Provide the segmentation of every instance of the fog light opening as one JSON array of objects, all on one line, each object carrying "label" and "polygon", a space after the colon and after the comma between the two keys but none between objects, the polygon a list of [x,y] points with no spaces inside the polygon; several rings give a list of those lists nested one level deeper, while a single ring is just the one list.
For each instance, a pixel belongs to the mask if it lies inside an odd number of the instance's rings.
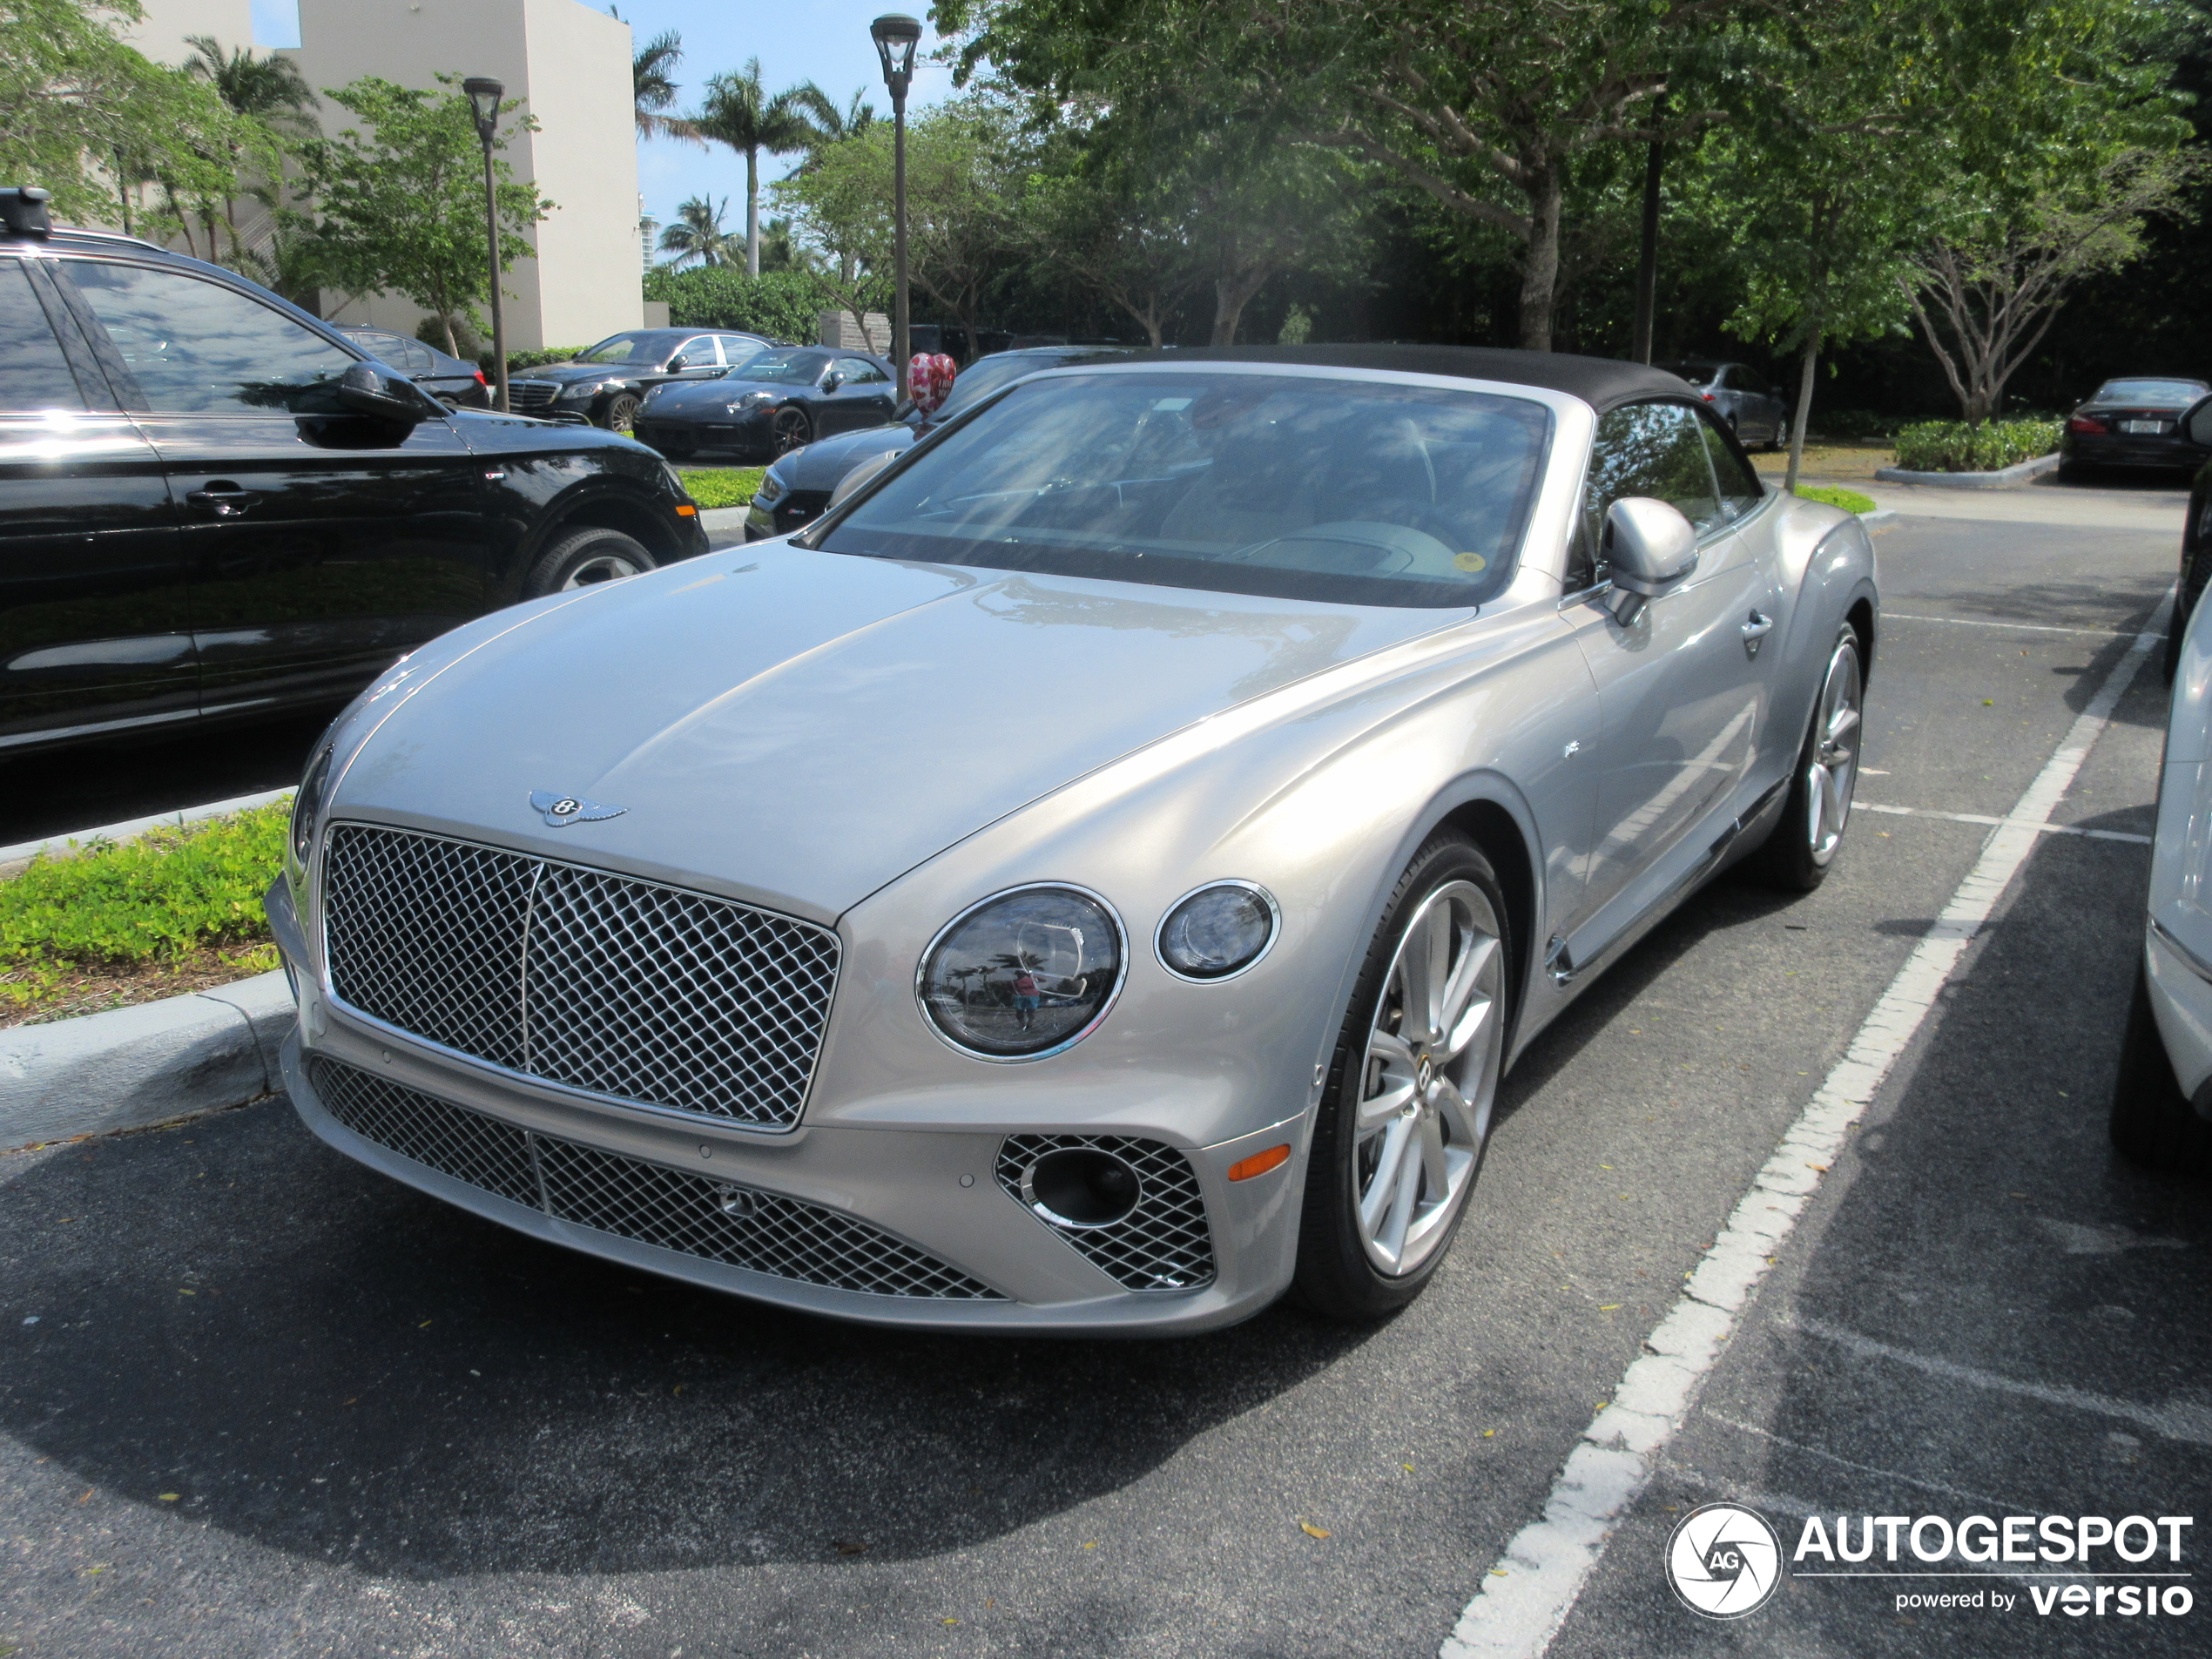
[{"label": "fog light opening", "polygon": [[1096,1149],[1071,1148],[1050,1151],[1039,1158],[1022,1173],[1022,1196],[1034,1211],[1052,1225],[1076,1228],[1110,1226],[1129,1217],[1143,1197],[1142,1183],[1136,1170],[1120,1157]]}]

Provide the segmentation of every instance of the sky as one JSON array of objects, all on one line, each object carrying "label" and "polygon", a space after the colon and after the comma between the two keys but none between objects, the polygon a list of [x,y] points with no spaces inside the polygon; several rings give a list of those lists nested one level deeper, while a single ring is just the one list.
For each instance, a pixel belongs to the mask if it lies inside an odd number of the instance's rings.
[{"label": "sky", "polygon": [[[770,91],[813,79],[843,109],[856,88],[867,87],[879,113],[888,115],[889,103],[868,26],[876,15],[900,10],[927,17],[926,0],[902,5],[900,0],[570,0],[622,14],[640,42],[667,29],[681,35],[685,55],[674,74],[682,87],[678,111],[691,107],[705,78],[758,56]],[[719,145],[705,150],[665,139],[652,139],[639,147],[640,188],[649,213],[664,225],[674,220],[678,203],[695,195],[730,200],[725,225],[741,233],[744,216],[744,161]],[[296,0],[253,0],[255,44],[263,48],[298,44]],[[922,64],[917,70],[909,111],[938,101],[951,91],[951,71]],[[762,157],[764,221],[766,182],[789,170],[797,159]],[[924,55],[939,44],[932,29],[924,34]]]}]

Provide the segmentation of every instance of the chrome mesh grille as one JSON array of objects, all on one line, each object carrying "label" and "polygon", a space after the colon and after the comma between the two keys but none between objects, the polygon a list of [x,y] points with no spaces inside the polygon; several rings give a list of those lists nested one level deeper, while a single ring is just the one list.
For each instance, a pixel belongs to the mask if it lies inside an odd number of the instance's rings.
[{"label": "chrome mesh grille", "polygon": [[509,408],[514,413],[539,414],[550,408],[556,397],[558,388],[556,383],[540,381],[510,381],[509,388]]},{"label": "chrome mesh grille", "polygon": [[776,1277],[861,1294],[940,1299],[1001,1300],[999,1292],[866,1223],[806,1202],[683,1171],[509,1125],[339,1062],[319,1057],[310,1062],[310,1081],[328,1112],[354,1133],[435,1170],[572,1224],[671,1251]]},{"label": "chrome mesh grille", "polygon": [[334,993],[341,1003],[395,1028],[504,1069],[614,1098],[765,1127],[786,1128],[798,1118],[819,1049],[838,967],[838,940],[832,931],[716,898],[428,835],[356,825],[333,826],[324,856],[324,926]]},{"label": "chrome mesh grille", "polygon": [[1216,1271],[1203,1197],[1195,1170],[1183,1152],[1163,1143],[1125,1136],[1021,1135],[1003,1140],[995,1168],[998,1183],[1017,1203],[1022,1202],[1022,1177],[1029,1166],[1046,1153],[1064,1149],[1089,1149],[1117,1156],[1136,1171],[1142,1189],[1137,1204],[1123,1220],[1104,1226],[1069,1228],[1037,1217],[1123,1285],[1130,1290],[1184,1290],[1211,1283]]}]

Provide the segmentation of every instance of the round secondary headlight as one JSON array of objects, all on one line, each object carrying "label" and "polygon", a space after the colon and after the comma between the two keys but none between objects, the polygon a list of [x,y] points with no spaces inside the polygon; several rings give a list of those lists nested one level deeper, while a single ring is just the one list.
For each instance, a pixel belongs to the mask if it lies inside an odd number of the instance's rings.
[{"label": "round secondary headlight", "polygon": [[936,1032],[954,1048],[981,1059],[1005,1061],[1039,1058],[1077,1042],[1103,1020],[1118,992],[1126,969],[1120,922],[1101,898],[1068,886],[1042,885],[1010,890],[981,902],[949,922],[923,954],[916,988],[923,1014]]},{"label": "round secondary headlight", "polygon": [[1271,895],[1251,883],[1230,881],[1207,885],[1180,900],[1163,918],[1156,938],[1157,948],[1163,964],[1179,977],[1199,981],[1220,981],[1243,972],[1264,956],[1278,931],[1278,912]]},{"label": "round secondary headlight", "polygon": [[294,867],[304,873],[308,862],[317,821],[328,784],[334,757],[334,745],[326,740],[311,759],[294,797],[289,832],[290,846]]}]

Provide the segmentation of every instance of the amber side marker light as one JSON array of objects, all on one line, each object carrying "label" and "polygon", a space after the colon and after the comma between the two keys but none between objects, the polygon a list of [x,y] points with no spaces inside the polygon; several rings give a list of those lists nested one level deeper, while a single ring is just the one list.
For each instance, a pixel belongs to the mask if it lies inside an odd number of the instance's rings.
[{"label": "amber side marker light", "polygon": [[695,505],[685,503],[678,505],[676,510],[678,516],[696,516],[699,509]]},{"label": "amber side marker light", "polygon": [[1247,1157],[1231,1165],[1228,1172],[1228,1179],[1232,1182],[1246,1180],[1266,1173],[1287,1163],[1292,1149],[1287,1144],[1281,1144]]}]

